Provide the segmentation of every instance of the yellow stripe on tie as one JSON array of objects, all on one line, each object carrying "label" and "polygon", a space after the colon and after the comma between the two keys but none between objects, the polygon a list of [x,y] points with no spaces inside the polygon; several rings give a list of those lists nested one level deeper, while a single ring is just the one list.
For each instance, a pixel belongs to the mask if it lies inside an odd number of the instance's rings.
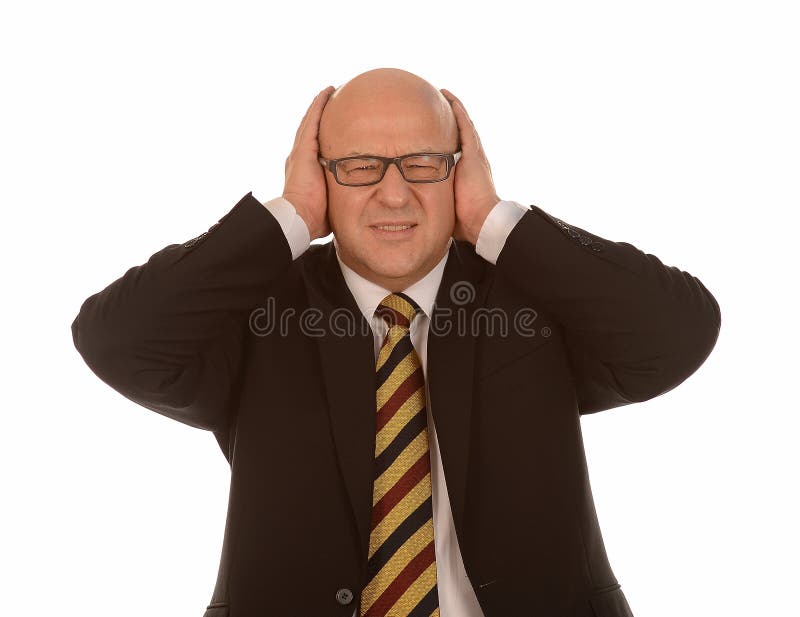
[{"label": "yellow stripe on tie", "polygon": [[411,419],[425,407],[425,395],[423,386],[416,391],[412,396],[408,398],[384,427],[376,434],[376,445],[375,456],[378,457],[392,442],[398,434]]},{"label": "yellow stripe on tie", "polygon": [[394,325],[389,328],[387,336],[387,340],[380,350],[376,363],[376,371],[380,370],[391,355],[399,341],[404,337],[407,331],[406,329],[398,325]]},{"label": "yellow stripe on tie", "polygon": [[405,615],[417,605],[436,583],[436,563],[432,562],[418,578],[410,588],[403,594],[387,613],[390,614]]},{"label": "yellow stripe on tie", "polygon": [[384,383],[379,386],[376,396],[377,409],[380,410],[396,391],[420,365],[409,355],[402,359],[393,370]]},{"label": "yellow stripe on tie", "polygon": [[384,472],[374,481],[373,500],[373,506],[378,502],[417,461],[425,453],[429,452],[426,430],[422,430],[403,450]]},{"label": "yellow stripe on tie", "polygon": [[363,589],[361,603],[362,611],[368,610],[377,599],[383,593],[394,578],[392,574],[400,573],[411,560],[429,544],[433,533],[433,524],[430,519],[416,531],[391,557],[378,573]]},{"label": "yellow stripe on tie", "polygon": [[[368,558],[371,558],[378,549],[383,543],[383,539],[388,538],[406,518],[418,508],[430,495],[430,475],[428,474],[399,502],[393,508],[380,523],[376,526],[371,535]],[[381,538],[379,541],[377,537]]]}]

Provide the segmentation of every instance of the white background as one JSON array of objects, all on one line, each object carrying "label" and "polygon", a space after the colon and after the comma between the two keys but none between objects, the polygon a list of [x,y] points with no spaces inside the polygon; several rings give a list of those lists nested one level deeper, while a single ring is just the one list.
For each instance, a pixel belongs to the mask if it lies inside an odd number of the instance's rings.
[{"label": "white background", "polygon": [[598,236],[632,244],[700,278],[722,306],[722,329],[716,348],[703,366],[680,387],[654,400],[582,419],[594,495],[611,565],[637,617],[797,614],[798,532],[797,274],[800,143],[797,22],[791,2],[718,2],[490,3],[475,9],[456,2],[354,2],[332,0],[314,5],[304,2],[216,4],[201,2],[35,2],[4,4],[0,14],[2,85],[0,127],[0,198],[5,232],[2,239],[3,327],[0,567],[4,615],[201,616],[214,588],[226,511],[230,470],[211,433],[188,427],[135,405],[98,380],[73,347],[70,326],[83,300],[168,244],[183,242],[205,231],[250,190],[263,202],[282,193],[284,166],[297,126],[314,95],[326,85],[338,86],[362,71],[387,65],[408,70],[460,96],[480,132],[500,197],[535,205]]}]

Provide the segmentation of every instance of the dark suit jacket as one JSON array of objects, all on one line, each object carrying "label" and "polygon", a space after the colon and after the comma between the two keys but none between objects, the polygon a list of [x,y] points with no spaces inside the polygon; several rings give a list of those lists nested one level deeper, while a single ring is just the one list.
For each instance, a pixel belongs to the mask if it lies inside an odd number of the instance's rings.
[{"label": "dark suit jacket", "polygon": [[[342,277],[332,243],[313,245],[294,262],[278,221],[249,193],[204,234],[185,243],[169,245],[85,301],[71,326],[75,347],[98,377],[132,401],[190,426],[213,431],[232,471],[227,519],[217,583],[204,617],[352,616],[365,580],[371,508],[375,433],[375,378],[373,336]],[[632,613],[608,562],[592,498],[580,428],[579,416],[649,399],[676,387],[702,364],[717,341],[721,317],[717,301],[698,279],[629,244],[600,238],[532,206],[509,235],[495,266],[480,257],[469,242],[452,242],[429,331],[427,379],[455,526],[467,573],[486,616],[621,617]],[[509,327],[506,334],[458,330],[482,309],[507,315],[535,311],[532,337]],[[361,327],[346,337],[327,328],[334,311],[352,316]],[[269,311],[284,318],[284,328],[267,329]],[[435,327],[437,316],[449,315],[453,328]]]}]

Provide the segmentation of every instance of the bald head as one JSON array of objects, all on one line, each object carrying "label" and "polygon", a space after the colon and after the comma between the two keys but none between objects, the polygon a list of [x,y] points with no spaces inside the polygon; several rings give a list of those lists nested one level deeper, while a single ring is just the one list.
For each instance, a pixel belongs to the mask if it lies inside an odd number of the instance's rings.
[{"label": "bald head", "polygon": [[[338,183],[330,169],[325,169],[329,223],[338,244],[336,251],[340,260],[359,275],[391,291],[402,291],[430,271],[447,254],[455,224],[454,172],[443,180],[431,182],[407,182],[398,167],[389,166],[380,182],[361,186],[346,186]],[[399,69],[381,68],[360,74],[336,90],[327,101],[320,119],[318,138],[322,157],[329,159],[369,155],[395,158],[406,154],[426,152],[451,153],[457,150],[459,143],[458,126],[449,102],[437,89],[420,77]],[[406,228],[391,230],[386,226]]]},{"label": "bald head", "polygon": [[456,120],[449,103],[439,90],[420,77],[401,69],[379,68],[358,75],[334,91],[327,102],[320,121],[319,140],[322,157],[339,158],[357,153],[393,156],[422,151],[453,152],[458,148],[458,130]]}]

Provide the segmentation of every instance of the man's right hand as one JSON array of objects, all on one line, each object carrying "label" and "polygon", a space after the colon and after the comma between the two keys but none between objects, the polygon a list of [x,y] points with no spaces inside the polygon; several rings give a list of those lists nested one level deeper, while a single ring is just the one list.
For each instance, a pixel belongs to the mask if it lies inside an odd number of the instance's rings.
[{"label": "man's right hand", "polygon": [[317,159],[320,155],[318,138],[319,124],[322,112],[334,87],[330,85],[317,95],[306,112],[297,131],[292,151],[286,160],[285,171],[285,183],[282,196],[291,203],[308,227],[311,240],[331,234],[327,213],[327,186],[323,168]]}]

